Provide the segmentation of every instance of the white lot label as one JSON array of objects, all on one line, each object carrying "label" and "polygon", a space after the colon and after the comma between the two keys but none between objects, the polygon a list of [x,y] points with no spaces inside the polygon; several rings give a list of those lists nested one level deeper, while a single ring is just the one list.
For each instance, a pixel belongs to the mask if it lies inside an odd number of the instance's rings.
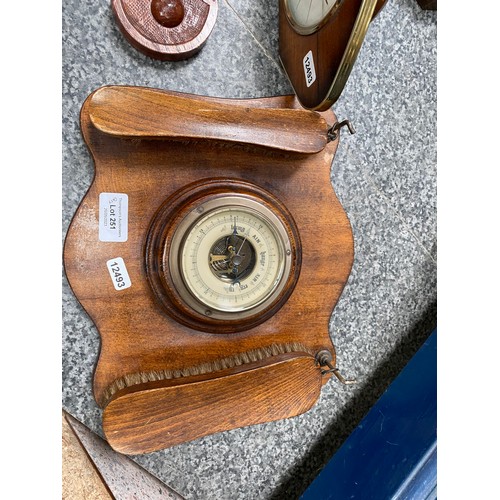
[{"label": "white lot label", "polygon": [[115,290],[125,290],[131,286],[131,281],[126,268],[123,258],[117,257],[118,258],[111,259],[107,261],[107,267],[113,283]]},{"label": "white lot label", "polygon": [[309,51],[306,55],[303,60],[303,65],[307,87],[310,87],[316,79],[315,67],[314,64],[312,51]]},{"label": "white lot label", "polygon": [[128,195],[121,193],[100,193],[99,200],[99,240],[105,242],[123,242],[127,241],[128,235]]}]

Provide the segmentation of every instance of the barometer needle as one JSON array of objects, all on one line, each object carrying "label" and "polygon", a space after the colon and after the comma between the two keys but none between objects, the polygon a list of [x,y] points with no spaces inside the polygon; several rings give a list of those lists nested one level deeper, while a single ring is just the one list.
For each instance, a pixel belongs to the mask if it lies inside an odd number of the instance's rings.
[{"label": "barometer needle", "polygon": [[239,255],[240,252],[248,236],[249,235],[246,235],[241,244],[238,251],[237,251],[235,255]]}]

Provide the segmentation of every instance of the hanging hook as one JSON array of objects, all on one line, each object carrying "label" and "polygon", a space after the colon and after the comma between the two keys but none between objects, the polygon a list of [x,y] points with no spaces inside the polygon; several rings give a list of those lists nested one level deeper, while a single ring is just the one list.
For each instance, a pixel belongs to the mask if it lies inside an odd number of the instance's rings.
[{"label": "hanging hook", "polygon": [[333,140],[337,139],[338,136],[341,128],[346,127],[347,127],[351,135],[352,135],[356,133],[354,128],[349,120],[344,120],[340,122],[336,122],[327,132],[328,140],[328,142],[334,141]]},{"label": "hanging hook", "polygon": [[351,385],[357,383],[357,381],[353,379],[345,379],[340,373],[338,368],[332,365],[332,354],[327,349],[319,351],[316,355],[316,361],[320,367],[325,365],[330,369],[326,370],[322,370],[320,374],[324,375],[328,373],[332,373],[342,384],[347,385]]}]

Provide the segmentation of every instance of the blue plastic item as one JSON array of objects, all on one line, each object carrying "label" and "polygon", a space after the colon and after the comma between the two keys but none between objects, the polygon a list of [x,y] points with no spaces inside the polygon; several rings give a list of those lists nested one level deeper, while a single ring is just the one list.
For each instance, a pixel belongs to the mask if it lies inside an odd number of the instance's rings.
[{"label": "blue plastic item", "polygon": [[437,476],[437,333],[434,331],[320,473],[303,494],[300,500],[431,500],[436,498]]}]

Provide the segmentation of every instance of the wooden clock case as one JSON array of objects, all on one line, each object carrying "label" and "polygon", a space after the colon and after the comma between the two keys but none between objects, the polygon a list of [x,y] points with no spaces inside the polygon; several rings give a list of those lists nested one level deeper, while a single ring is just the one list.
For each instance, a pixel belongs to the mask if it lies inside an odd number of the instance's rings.
[{"label": "wooden clock case", "polygon": [[[302,106],[308,109],[323,111],[329,109],[337,100],[349,76],[350,71],[363,42],[365,33],[371,20],[380,12],[387,0],[343,0],[324,24],[311,34],[304,35],[297,32],[287,19],[285,0],[280,0],[279,15],[279,52],[281,61],[286,71],[292,86]],[[310,85],[305,77],[304,58],[309,53],[314,65],[315,79]]]},{"label": "wooden clock case", "polygon": [[[328,130],[338,121],[332,111],[318,113],[302,109],[295,96],[240,100],[211,98],[137,87],[113,86],[99,88],[86,99],[81,111],[81,130],[96,167],[93,182],[78,208],[67,233],[64,249],[65,271],[74,294],[94,322],[103,340],[94,375],[94,397],[103,410],[103,430],[112,448],[126,454],[147,453],[224,430],[295,416],[310,409],[319,397],[321,387],[330,377],[324,361],[335,367],[335,350],[328,331],[331,314],[348,278],[353,260],[353,235],[348,219],[331,186],[330,168],[340,139],[328,140]],[[173,314],[155,291],[151,278],[162,272],[147,260],[156,219],[166,228],[174,218],[177,201],[197,199],[202,191],[206,195],[249,192],[285,206],[299,233],[300,251],[292,284],[272,311],[260,322],[203,327],[203,322],[183,321],[182,308]],[[101,193],[123,193],[128,195],[128,236],[125,242],[99,241],[99,197]],[[126,264],[132,286],[122,290],[116,290],[105,263],[119,256]],[[330,353],[325,359],[318,354]]]}]

